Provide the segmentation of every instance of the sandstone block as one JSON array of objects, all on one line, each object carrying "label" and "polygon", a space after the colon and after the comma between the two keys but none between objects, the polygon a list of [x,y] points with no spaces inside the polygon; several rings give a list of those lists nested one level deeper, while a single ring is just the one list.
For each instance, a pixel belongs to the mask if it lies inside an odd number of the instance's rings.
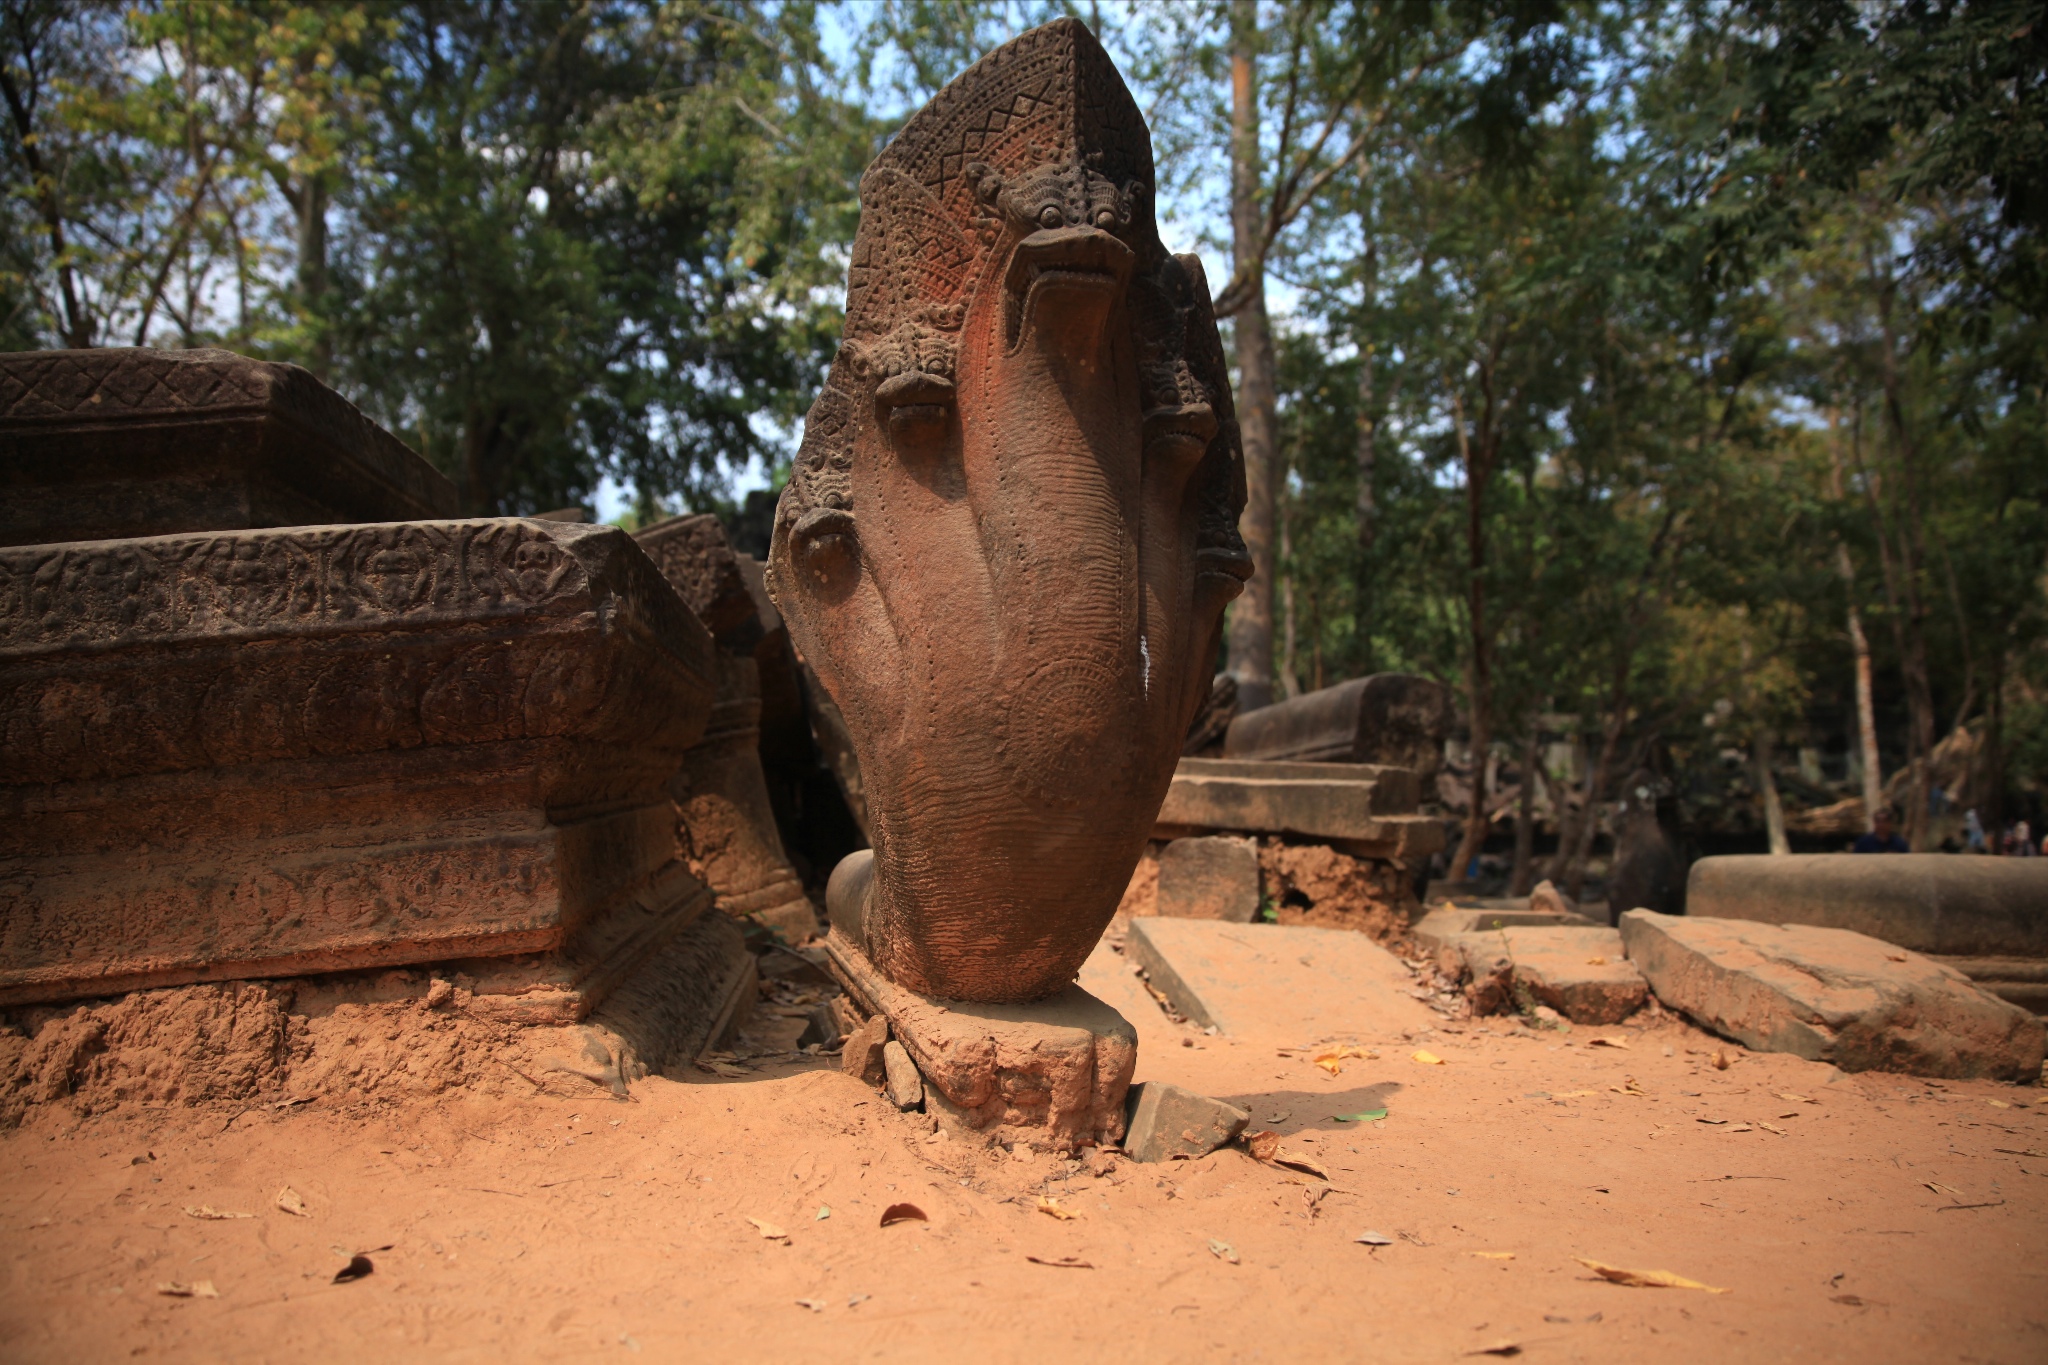
[{"label": "sandstone block", "polygon": [[1248,1111],[1175,1085],[1155,1081],[1132,1086],[1124,1151],[1133,1160],[1143,1162],[1167,1161],[1177,1156],[1199,1157],[1233,1140],[1243,1131],[1249,1120]]},{"label": "sandstone block", "polygon": [[1752,1048],[1831,1062],[1846,1071],[1889,1070],[1929,1076],[2034,1079],[2039,1075],[2045,1045],[2043,1020],[1978,989],[1953,968],[1854,931],[1802,925],[1774,926],[1739,920],[1665,916],[1633,909],[1621,917],[1621,932],[1628,954],[1663,1003]]},{"label": "sandstone block", "polygon": [[1452,937],[1465,934],[1488,932],[1504,928],[1551,926],[1572,924],[1589,925],[1594,921],[1562,912],[1518,906],[1498,909],[1469,908],[1446,905],[1434,910],[1415,923],[1412,932],[1417,941],[1430,950],[1442,948]]},{"label": "sandstone block", "polygon": [[1178,838],[1167,845],[1159,856],[1157,914],[1174,917],[1250,923],[1256,916],[1260,905],[1260,868],[1257,846],[1253,840],[1224,836]]},{"label": "sandstone block", "polygon": [[924,1101],[924,1085],[916,1066],[901,1043],[893,1040],[885,1044],[883,1051],[887,1095],[900,1111],[918,1108]]},{"label": "sandstone block", "polygon": [[1378,674],[1349,681],[1241,714],[1231,724],[1224,740],[1224,758],[1385,765],[1413,770],[1427,781],[1441,764],[1443,742],[1453,715],[1450,697],[1443,685],[1425,677],[1403,674]]},{"label": "sandstone block", "polygon": [[[831,966],[843,986],[900,1043],[922,1077],[927,1110],[952,1127],[1010,1141],[1066,1150],[1119,1143],[1124,1135],[1126,1094],[1136,1059],[1137,1033],[1121,1015],[1075,985],[1037,1003],[1010,1005],[934,1001],[897,986],[878,971],[859,948],[835,927],[825,942]],[[852,1057],[860,1033],[847,1043],[846,1056]]]},{"label": "sandstone block", "polygon": [[1417,814],[1421,790],[1414,771],[1372,765],[1264,762],[1184,758],[1180,761],[1155,823],[1155,839],[1214,831],[1295,835],[1338,843],[1349,853],[1408,861],[1420,860],[1443,845],[1442,829],[1435,820]]},{"label": "sandstone block", "polygon": [[447,518],[458,510],[458,493],[446,477],[299,366],[258,361],[220,350],[105,349],[13,353],[0,356],[0,545],[83,541],[204,531]]},{"label": "sandstone block", "polygon": [[848,1034],[841,1055],[842,1071],[872,1085],[881,1085],[886,1079],[885,1047],[889,1041],[890,1027],[886,1018],[878,1014],[872,1016]]},{"label": "sandstone block", "polygon": [[1451,935],[1445,946],[1472,981],[1467,990],[1477,1012],[1490,1013],[1510,1004],[1515,986],[1523,988],[1535,1003],[1549,1006],[1576,1023],[1599,1025],[1618,1022],[1639,1009],[1648,996],[1643,974],[1625,957],[1620,932],[1605,926],[1530,926]]},{"label": "sandstone block", "polygon": [[1823,854],[1782,856],[1750,855],[1703,858],[1692,865],[1687,890],[1688,912],[1709,917],[1848,929],[1921,953],[1962,956],[2048,958],[2048,860],[1929,854],[1875,855]]},{"label": "sandstone block", "polygon": [[1343,930],[1159,918],[1132,919],[1125,941],[1126,956],[1146,973],[1151,985],[1189,1022],[1228,1035],[1297,1046],[1330,1036],[1378,1034],[1434,1025],[1439,1019],[1413,995],[1414,979],[1397,958],[1363,934]]},{"label": "sandstone block", "polygon": [[702,731],[712,692],[711,639],[630,539],[614,528],[511,519],[282,529],[0,549],[0,1004],[60,999],[150,986],[514,954],[555,954],[547,979],[573,1013],[588,1011],[620,971],[695,918],[701,887],[680,861],[665,784]]}]

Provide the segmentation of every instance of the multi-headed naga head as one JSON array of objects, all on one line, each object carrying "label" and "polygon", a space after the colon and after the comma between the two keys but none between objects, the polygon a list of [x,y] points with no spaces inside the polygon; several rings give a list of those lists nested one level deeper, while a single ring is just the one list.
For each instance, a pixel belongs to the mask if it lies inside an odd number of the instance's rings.
[{"label": "multi-headed naga head", "polygon": [[1240,444],[1207,285],[1196,257],[1168,255],[1156,235],[1149,132],[1113,64],[1084,25],[1067,18],[1026,33],[980,60],[918,113],[864,174],[844,337],[778,511],[770,557],[771,584],[798,646],[843,713],[860,763],[874,853],[835,877],[834,919],[893,981],[928,995],[982,1001],[1036,1000],[1069,982],[1113,913],[1162,801],[1191,718],[1206,696],[1223,610],[1252,569],[1236,527],[1245,496]]}]

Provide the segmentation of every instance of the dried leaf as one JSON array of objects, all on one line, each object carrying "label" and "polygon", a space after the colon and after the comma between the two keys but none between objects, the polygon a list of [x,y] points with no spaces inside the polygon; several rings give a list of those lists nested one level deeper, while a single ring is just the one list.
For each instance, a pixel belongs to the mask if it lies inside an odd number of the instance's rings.
[{"label": "dried leaf", "polygon": [[1625,1050],[1630,1050],[1630,1044],[1626,1039],[1616,1036],[1596,1036],[1589,1041],[1589,1046],[1600,1046]]},{"label": "dried leaf", "polygon": [[1245,1135],[1244,1141],[1250,1154],[1257,1160],[1294,1169],[1327,1181],[1331,1178],[1322,1165],[1312,1155],[1282,1146],[1280,1136],[1268,1129]]},{"label": "dried leaf", "polygon": [[311,1216],[300,1195],[287,1185],[279,1190],[274,1201],[277,1208],[290,1215],[301,1217]]},{"label": "dried leaf", "polygon": [[1386,1119],[1388,1115],[1387,1109],[1381,1108],[1372,1110],[1362,1111],[1357,1114],[1332,1116],[1334,1121],[1343,1122],[1372,1122]]},{"label": "dried leaf", "polygon": [[1510,1340],[1505,1340],[1465,1353],[1470,1356],[1490,1355],[1500,1357],[1511,1357],[1519,1355],[1523,1349],[1519,1344]]},{"label": "dried leaf", "polygon": [[793,1302],[814,1312],[823,1312],[827,1305],[827,1301],[820,1299],[798,1299]]},{"label": "dried leaf", "polygon": [[1786,1130],[1768,1122],[1758,1121],[1756,1126],[1764,1130],[1780,1135],[1789,1135]]},{"label": "dried leaf", "polygon": [[1349,1059],[1377,1059],[1379,1054],[1375,1051],[1347,1044],[1323,1048],[1314,1054],[1311,1061],[1333,1076],[1341,1073],[1343,1061]]},{"label": "dried leaf", "polygon": [[1516,1253],[1491,1251],[1475,1251],[1468,1254],[1476,1258],[1502,1261],[1515,1259]]},{"label": "dried leaf", "polygon": [[1597,966],[1608,965],[1609,959],[1604,956],[1595,956],[1587,959],[1587,965],[1593,965]]},{"label": "dried leaf", "polygon": [[1061,1207],[1055,1199],[1039,1195],[1033,1206],[1040,1212],[1062,1221],[1071,1221],[1079,1216],[1075,1213]]},{"label": "dried leaf", "polygon": [[1713,1055],[1712,1062],[1715,1069],[1724,1071],[1729,1069],[1730,1061],[1724,1051],[1717,1049]]},{"label": "dried leaf", "polygon": [[198,1280],[189,1284],[175,1281],[157,1283],[155,1292],[160,1295],[172,1297],[217,1299],[221,1296],[211,1280]]},{"label": "dried leaf", "polygon": [[2007,1109],[2013,1107],[2006,1102],[1997,1099],[1987,1098],[1986,1103],[1991,1106],[2003,1109]]},{"label": "dried leaf", "polygon": [[1627,1077],[1623,1086],[1609,1086],[1609,1090],[1615,1093],[1639,1097],[1647,1097],[1647,1093],[1641,1089],[1634,1077]]},{"label": "dried leaf", "polygon": [[1559,1092],[1550,1097],[1557,1099],[1563,1099],[1594,1096],[1599,1092],[1589,1089]]},{"label": "dried leaf", "polygon": [[202,1220],[226,1220],[253,1219],[255,1214],[216,1210],[207,1204],[199,1206],[185,1206],[183,1211],[187,1216]]},{"label": "dried leaf", "polygon": [[1632,1287],[1650,1287],[1690,1289],[1719,1294],[1731,1292],[1727,1289],[1710,1286],[1663,1270],[1640,1271],[1609,1265],[1582,1256],[1573,1258],[1607,1280]]},{"label": "dried leaf", "polygon": [[1775,1097],[1791,1102],[1817,1105],[1819,1100],[1792,1092],[1776,1092]]},{"label": "dried leaf", "polygon": [[764,1219],[747,1216],[746,1221],[753,1225],[764,1240],[786,1241],[790,1238],[788,1232],[776,1224]]},{"label": "dried leaf", "polygon": [[1695,1120],[1701,1124],[1714,1125],[1726,1125],[1729,1121],[1725,1119],[1700,1117]]},{"label": "dried leaf", "polygon": [[1373,1246],[1383,1246],[1392,1244],[1392,1239],[1374,1230],[1367,1230],[1353,1240],[1357,1243]]},{"label": "dried leaf", "polygon": [[1258,1130],[1244,1135],[1243,1140],[1250,1154],[1256,1159],[1262,1161],[1271,1161],[1280,1144],[1280,1137],[1278,1133],[1270,1130]]},{"label": "dried leaf", "polygon": [[904,1221],[929,1221],[924,1211],[916,1205],[908,1203],[896,1203],[887,1207],[881,1215],[880,1226],[885,1227]]},{"label": "dried leaf", "polygon": [[1208,1248],[1213,1255],[1232,1264],[1240,1264],[1240,1256],[1230,1243],[1212,1237],[1208,1242]]},{"label": "dried leaf", "polygon": [[1053,1260],[1044,1259],[1033,1255],[1026,1256],[1028,1262],[1053,1268],[1068,1268],[1091,1269],[1095,1268],[1093,1264],[1071,1256]]},{"label": "dried leaf", "polygon": [[1960,1191],[1954,1187],[1932,1181],[1927,1181],[1922,1184],[1931,1191],[1937,1193],[1946,1193],[1959,1195]]},{"label": "dried leaf", "polygon": [[1412,1060],[1417,1063],[1425,1065],[1445,1065],[1445,1060],[1426,1050],[1418,1050],[1412,1054]]},{"label": "dried leaf", "polygon": [[357,1254],[351,1257],[346,1265],[332,1277],[331,1283],[338,1284],[347,1283],[362,1279],[373,1273],[374,1267],[373,1263],[367,1255]]},{"label": "dried leaf", "polygon": [[831,1217],[832,1211],[827,1205],[820,1205],[815,1215],[814,1221],[823,1221]]}]

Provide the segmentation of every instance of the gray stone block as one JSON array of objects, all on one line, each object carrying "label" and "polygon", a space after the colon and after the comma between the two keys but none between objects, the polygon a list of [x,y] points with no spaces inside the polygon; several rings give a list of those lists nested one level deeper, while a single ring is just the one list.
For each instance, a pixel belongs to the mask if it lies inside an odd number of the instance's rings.
[{"label": "gray stone block", "polygon": [[888,1096],[900,1111],[918,1108],[924,1101],[924,1089],[922,1077],[907,1051],[900,1043],[892,1040],[884,1045],[883,1052]]},{"label": "gray stone block", "polygon": [[1143,1162],[1167,1161],[1177,1156],[1199,1157],[1235,1139],[1248,1124],[1249,1112],[1220,1100],[1198,1094],[1182,1087],[1155,1081],[1132,1086],[1124,1151],[1133,1160]]},{"label": "gray stone block", "polygon": [[1981,990],[1953,968],[1853,931],[1800,925],[1775,926],[1739,920],[1665,916],[1639,908],[1622,915],[1620,929],[1628,955],[1664,1004],[1749,1047],[1833,1063],[1844,1071],[1885,1070],[1928,1076],[2036,1080],[2048,1042],[2042,1020]]},{"label": "gray stone block", "polygon": [[1168,917],[1219,920],[1248,924],[1256,917],[1261,897],[1260,872],[1255,840],[1225,836],[1201,836],[1174,840],[1160,852],[1157,913]]},{"label": "gray stone block", "polygon": [[1746,855],[1704,858],[1692,865],[1687,892],[1687,911],[1695,915],[1781,924],[1801,924],[1852,930],[1917,952],[1957,956],[2048,958],[2048,859],[2012,859],[1931,853],[1890,855],[1825,854],[1780,856]]}]

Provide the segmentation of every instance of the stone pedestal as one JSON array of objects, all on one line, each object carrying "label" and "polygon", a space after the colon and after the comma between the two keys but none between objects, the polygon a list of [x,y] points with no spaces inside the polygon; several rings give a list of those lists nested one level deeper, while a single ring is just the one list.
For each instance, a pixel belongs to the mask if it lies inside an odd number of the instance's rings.
[{"label": "stone pedestal", "polygon": [[923,1078],[926,1110],[955,1130],[1006,1142],[1023,1141],[1035,1147],[1066,1151],[1121,1142],[1125,1128],[1125,1100],[1136,1062],[1137,1033],[1121,1014],[1074,984],[1045,1000],[1031,1004],[995,1005],[929,999],[889,982],[846,935],[835,930],[825,940],[833,974],[863,1011],[886,1020],[890,1035],[903,1046]]}]

